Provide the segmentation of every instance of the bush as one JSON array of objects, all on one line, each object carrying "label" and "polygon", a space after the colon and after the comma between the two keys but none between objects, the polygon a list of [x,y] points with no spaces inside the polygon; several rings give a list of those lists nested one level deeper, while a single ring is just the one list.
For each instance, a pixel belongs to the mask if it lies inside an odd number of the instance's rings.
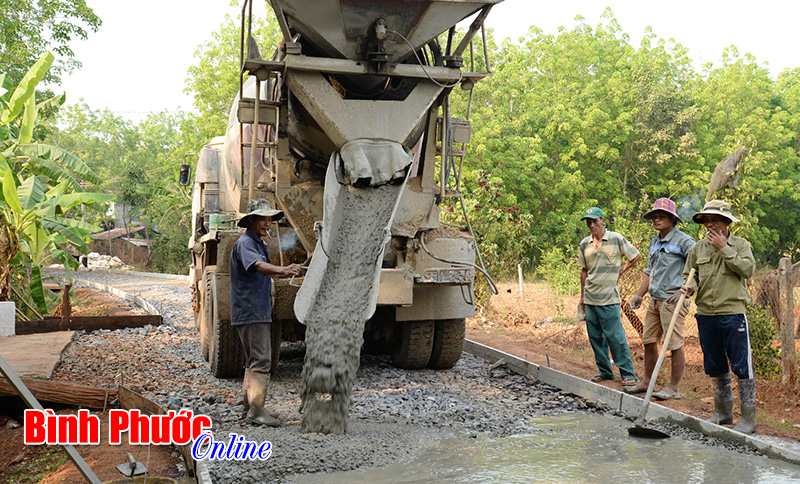
[{"label": "bush", "polygon": [[482,274],[478,274],[475,278],[473,287],[475,300],[476,309],[478,310],[482,309],[484,315],[492,313],[493,309],[491,298],[493,294],[489,284],[486,279]]},{"label": "bush", "polygon": [[757,374],[769,378],[780,374],[781,369],[780,362],[780,347],[773,344],[777,338],[777,332],[775,328],[775,320],[769,316],[767,308],[757,304],[749,304],[747,310],[747,318],[750,334],[750,341],[754,367]]},{"label": "bush", "polygon": [[547,249],[542,253],[539,266],[536,271],[547,282],[551,285],[558,295],[567,295],[578,294],[580,291],[580,269],[577,264],[577,250],[568,256],[565,249],[556,247]]},{"label": "bush", "polygon": [[190,255],[187,246],[187,242],[189,238],[188,233],[182,233],[182,231],[177,231],[170,234],[160,234],[154,237],[152,245],[152,249],[150,265],[150,270],[157,272],[168,274],[179,274],[184,275],[188,273],[188,268],[191,261]]}]

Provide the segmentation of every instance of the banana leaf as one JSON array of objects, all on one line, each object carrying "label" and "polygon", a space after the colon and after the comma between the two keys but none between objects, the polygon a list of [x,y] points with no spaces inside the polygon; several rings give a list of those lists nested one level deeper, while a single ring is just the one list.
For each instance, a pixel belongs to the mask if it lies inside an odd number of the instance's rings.
[{"label": "banana leaf", "polygon": [[47,159],[62,165],[72,171],[80,175],[89,182],[97,184],[102,181],[80,158],[65,150],[51,145],[36,143],[30,143],[28,144],[20,144],[15,149],[18,155],[28,156],[32,158]]},{"label": "banana leaf", "polygon": [[36,305],[38,309],[42,314],[46,314],[48,310],[42,281],[41,270],[39,266],[34,264],[31,268],[30,292],[32,300]]},{"label": "banana leaf", "polygon": [[34,94],[36,86],[44,77],[52,64],[54,60],[53,54],[48,51],[37,61],[25,75],[17,87],[12,94],[0,117],[0,124],[7,124],[18,116],[28,99]]}]

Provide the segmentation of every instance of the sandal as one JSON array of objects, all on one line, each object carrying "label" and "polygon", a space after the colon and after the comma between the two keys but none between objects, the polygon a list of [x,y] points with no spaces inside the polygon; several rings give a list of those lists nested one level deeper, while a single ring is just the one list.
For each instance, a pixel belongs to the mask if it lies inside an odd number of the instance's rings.
[{"label": "sandal", "polygon": [[638,385],[638,380],[634,378],[625,378],[621,380],[621,383],[623,387],[628,386]]},{"label": "sandal", "polygon": [[591,382],[597,383],[608,380],[612,380],[615,378],[611,377],[607,377],[600,374],[597,374],[590,379]]},{"label": "sandal", "polygon": [[660,400],[681,399],[681,396],[680,392],[673,393],[667,388],[661,389],[661,391],[653,393],[652,396],[657,399]]},{"label": "sandal", "polygon": [[644,393],[648,390],[647,389],[640,386],[638,382],[633,385],[625,386],[623,386],[623,391],[626,393],[631,394],[635,394]]}]

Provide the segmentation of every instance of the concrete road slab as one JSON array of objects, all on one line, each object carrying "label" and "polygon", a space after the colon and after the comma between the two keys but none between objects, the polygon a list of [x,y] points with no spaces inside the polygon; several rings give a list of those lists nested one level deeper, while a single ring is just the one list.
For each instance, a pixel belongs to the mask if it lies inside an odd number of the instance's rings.
[{"label": "concrete road slab", "polygon": [[0,354],[17,374],[20,377],[49,379],[60,359],[63,352],[71,342],[75,334],[74,330],[26,335],[18,335],[0,338]]}]

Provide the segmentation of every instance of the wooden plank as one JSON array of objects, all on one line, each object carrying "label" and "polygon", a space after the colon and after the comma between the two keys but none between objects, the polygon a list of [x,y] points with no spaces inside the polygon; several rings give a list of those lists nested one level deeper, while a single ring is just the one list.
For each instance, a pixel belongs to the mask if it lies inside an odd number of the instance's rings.
[{"label": "wooden plank", "polygon": [[781,338],[781,350],[782,384],[793,387],[797,379],[796,368],[795,339],[795,332],[793,308],[794,308],[793,297],[793,285],[790,283],[792,270],[790,258],[786,257],[780,260],[778,270],[780,298]]},{"label": "wooden plank", "polygon": [[[107,404],[116,398],[118,393],[116,389],[73,384],[65,382],[27,378],[21,378],[22,381],[39,401],[65,404],[103,410]],[[4,379],[0,379],[0,396],[16,396],[18,392]]]},{"label": "wooden plank", "polygon": [[164,318],[160,315],[120,315],[116,316],[95,316],[69,317],[66,323],[59,317],[47,317],[43,320],[23,321],[17,321],[15,327],[16,335],[22,335],[70,330],[74,331],[78,330],[93,331],[100,329],[112,330],[135,327],[143,327],[147,325],[158,326],[162,324]]},{"label": "wooden plank", "polygon": [[119,401],[120,407],[128,410],[135,409],[139,410],[141,413],[149,415],[161,415],[165,413],[164,409],[159,405],[127,387],[123,385],[120,385],[119,390]]}]

